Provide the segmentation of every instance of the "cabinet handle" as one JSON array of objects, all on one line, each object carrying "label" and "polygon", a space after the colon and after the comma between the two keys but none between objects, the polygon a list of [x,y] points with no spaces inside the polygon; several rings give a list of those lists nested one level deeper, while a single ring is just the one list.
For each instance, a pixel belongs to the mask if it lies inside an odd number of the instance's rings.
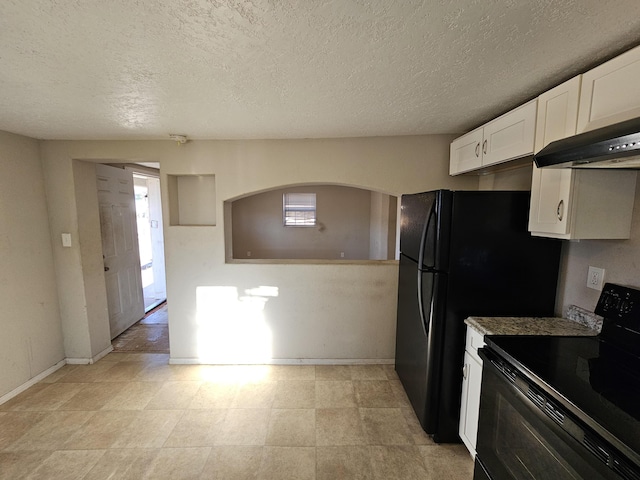
[{"label": "cabinet handle", "polygon": [[478,157],[479,157],[480,142],[479,144],[479,141],[476,145],[475,150],[475,156]]},{"label": "cabinet handle", "polygon": [[483,143],[483,154],[487,154],[487,140],[485,139]]},{"label": "cabinet handle", "polygon": [[564,210],[564,201],[562,200],[560,200],[558,204],[557,211],[557,217],[559,221],[562,221],[563,220]]},{"label": "cabinet handle", "polygon": [[463,377],[466,381],[468,374],[468,364],[464,364],[463,369]]}]

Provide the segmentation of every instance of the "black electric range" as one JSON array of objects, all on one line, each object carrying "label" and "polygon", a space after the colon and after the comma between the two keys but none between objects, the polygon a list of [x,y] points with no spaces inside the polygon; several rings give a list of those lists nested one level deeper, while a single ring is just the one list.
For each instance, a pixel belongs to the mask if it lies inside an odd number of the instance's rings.
[{"label": "black electric range", "polygon": [[[484,362],[478,441],[478,461],[475,478],[615,478],[640,479],[640,290],[606,283],[595,311],[604,318],[602,333],[596,337],[485,336],[487,347],[480,352]],[[520,440],[529,436],[528,443],[518,447]],[[500,377],[508,382],[494,382]],[[592,468],[582,465],[593,462]]]}]

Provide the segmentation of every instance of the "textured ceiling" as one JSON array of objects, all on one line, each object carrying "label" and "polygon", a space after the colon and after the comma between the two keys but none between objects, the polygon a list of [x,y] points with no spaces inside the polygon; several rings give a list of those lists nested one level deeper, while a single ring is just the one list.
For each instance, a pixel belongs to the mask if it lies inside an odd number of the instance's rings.
[{"label": "textured ceiling", "polygon": [[396,135],[464,132],[612,56],[640,43],[640,0],[334,0],[155,0],[0,0],[0,129],[42,139],[139,139],[168,138],[169,133],[185,133],[191,138],[295,138]]}]

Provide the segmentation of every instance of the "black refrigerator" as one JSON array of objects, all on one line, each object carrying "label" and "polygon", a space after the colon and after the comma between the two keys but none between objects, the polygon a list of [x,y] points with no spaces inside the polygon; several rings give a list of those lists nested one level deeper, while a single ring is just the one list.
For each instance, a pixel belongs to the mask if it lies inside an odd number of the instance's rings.
[{"label": "black refrigerator", "polygon": [[440,190],[401,196],[400,256],[395,368],[423,428],[438,443],[460,442],[458,431],[465,335],[464,319],[470,316],[553,316],[561,246],[558,240],[531,236],[527,230],[530,192],[494,191],[459,191]]}]

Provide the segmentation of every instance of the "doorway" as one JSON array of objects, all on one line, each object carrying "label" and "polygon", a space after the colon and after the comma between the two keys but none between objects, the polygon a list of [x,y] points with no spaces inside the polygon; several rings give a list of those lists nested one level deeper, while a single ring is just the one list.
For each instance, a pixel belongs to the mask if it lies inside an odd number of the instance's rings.
[{"label": "doorway", "polygon": [[143,296],[145,316],[111,342],[115,352],[157,353],[169,353],[168,322],[168,310],[166,302],[166,286],[162,213],[159,176],[145,170],[141,172],[135,167],[126,167],[132,171],[134,191],[141,283]]},{"label": "doorway", "polygon": [[158,177],[150,174],[135,172],[133,174],[135,203],[142,284],[145,314],[149,312],[166,301],[166,286],[162,216],[160,192],[160,181]]},{"label": "doorway", "polygon": [[159,173],[155,170],[129,165],[116,167],[112,165],[97,165],[98,193],[105,272],[112,344],[115,351],[169,353],[168,332],[168,313],[166,303],[166,287],[162,214]]}]

